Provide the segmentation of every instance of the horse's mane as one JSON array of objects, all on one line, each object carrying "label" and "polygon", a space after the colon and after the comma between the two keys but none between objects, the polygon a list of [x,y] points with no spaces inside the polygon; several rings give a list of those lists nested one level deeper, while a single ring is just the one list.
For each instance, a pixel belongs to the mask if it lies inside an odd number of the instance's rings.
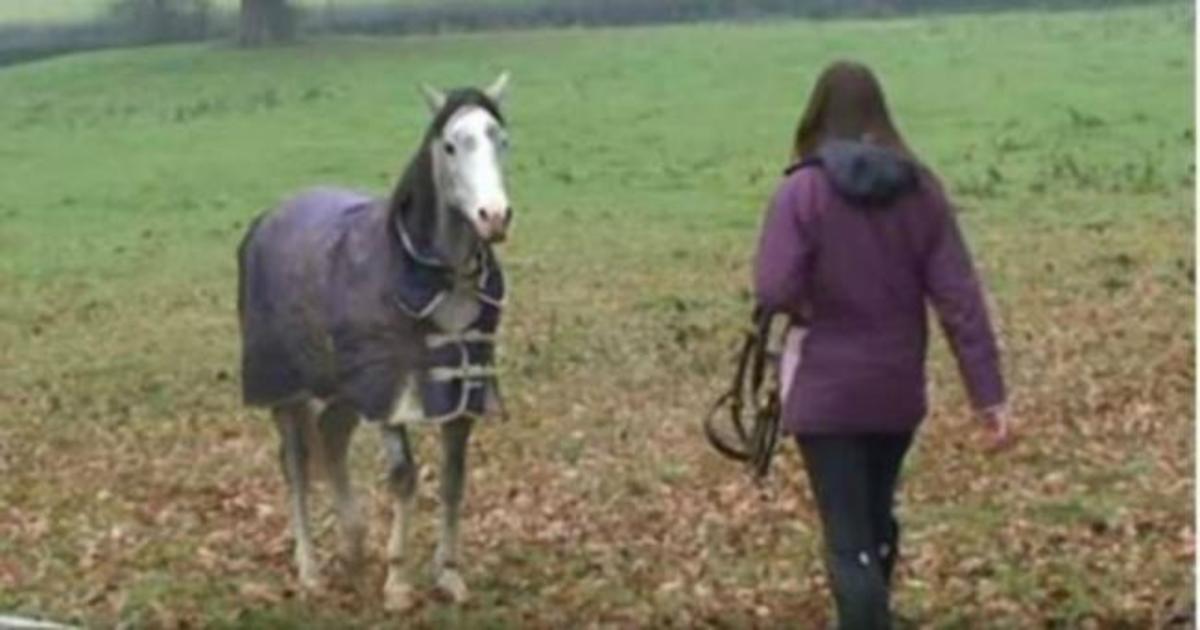
[{"label": "horse's mane", "polygon": [[393,191],[389,204],[392,221],[401,221],[409,233],[418,239],[433,232],[436,219],[436,194],[431,155],[428,147],[440,134],[452,116],[459,110],[465,107],[475,106],[485,109],[503,125],[505,121],[497,103],[481,90],[474,88],[463,88],[449,91],[443,106],[434,117],[427,129],[419,149],[410,161]]}]

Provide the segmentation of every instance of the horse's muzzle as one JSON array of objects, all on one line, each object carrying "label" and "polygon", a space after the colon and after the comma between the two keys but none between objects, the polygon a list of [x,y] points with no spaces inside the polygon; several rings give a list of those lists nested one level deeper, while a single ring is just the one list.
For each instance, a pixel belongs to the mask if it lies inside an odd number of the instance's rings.
[{"label": "horse's muzzle", "polygon": [[487,212],[480,210],[478,214],[477,230],[481,239],[490,244],[505,242],[512,217],[512,211],[510,207],[501,212]]}]

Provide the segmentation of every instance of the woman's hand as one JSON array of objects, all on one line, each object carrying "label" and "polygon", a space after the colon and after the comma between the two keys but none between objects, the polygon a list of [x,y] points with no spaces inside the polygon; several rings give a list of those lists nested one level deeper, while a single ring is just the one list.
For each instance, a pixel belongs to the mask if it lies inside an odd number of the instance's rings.
[{"label": "woman's hand", "polygon": [[984,440],[984,451],[988,453],[995,453],[1006,449],[1012,445],[1016,439],[1011,427],[1011,421],[1007,409],[1004,404],[981,411],[982,423],[986,436]]}]

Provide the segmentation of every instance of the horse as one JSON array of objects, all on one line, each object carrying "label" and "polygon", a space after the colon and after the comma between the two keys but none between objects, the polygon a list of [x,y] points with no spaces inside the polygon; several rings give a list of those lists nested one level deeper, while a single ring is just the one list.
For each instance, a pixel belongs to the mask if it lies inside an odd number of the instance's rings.
[{"label": "horse", "polygon": [[441,530],[433,561],[436,588],[458,603],[469,595],[458,569],[459,514],[464,492],[468,440],[475,420],[505,415],[493,362],[495,338],[504,302],[505,279],[492,247],[505,239],[514,214],[503,182],[509,135],[500,109],[509,81],[507,71],[486,88],[460,88],[445,92],[423,84],[422,91],[433,116],[423,138],[389,197],[378,198],[342,188],[307,189],[252,221],[238,249],[238,310],[242,344],[242,394],[247,406],[269,408],[280,439],[280,463],[288,492],[295,565],[301,586],[318,589],[321,581],[308,514],[309,484],[318,477],[327,477],[332,487],[344,558],[353,576],[361,572],[366,524],[350,482],[347,460],[350,441],[360,422],[378,425],[387,461],[387,483],[394,511],[388,543],[384,605],[390,611],[407,611],[415,601],[403,564],[418,475],[406,428],[415,425],[439,425],[441,434]]}]

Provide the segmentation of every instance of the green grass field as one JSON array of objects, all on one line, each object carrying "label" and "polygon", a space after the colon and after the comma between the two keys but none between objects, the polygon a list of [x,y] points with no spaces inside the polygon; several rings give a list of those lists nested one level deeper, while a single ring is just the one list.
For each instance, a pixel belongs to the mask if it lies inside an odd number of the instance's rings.
[{"label": "green grass field", "polygon": [[[896,607],[926,628],[1149,627],[1193,587],[1193,196],[1192,9],[1180,5],[1143,10],[810,23],[794,22],[394,39],[341,38],[252,53],[213,43],[68,56],[0,71],[0,515],[0,609],[98,626],[369,627],[391,622],[380,606],[385,505],[375,433],[359,434],[357,474],[371,498],[373,556],[364,594],[335,579],[326,594],[300,595],[293,580],[274,433],[266,416],[239,406],[234,250],[250,218],[299,187],[332,182],[383,192],[391,185],[427,121],[415,84],[483,83],[502,67],[513,70],[511,191],[518,212],[514,236],[501,252],[514,282],[502,353],[512,423],[483,426],[476,433],[464,531],[465,574],[474,599],[459,609],[425,598],[410,620],[422,626],[513,627],[817,627],[827,608],[816,517],[794,448],[788,445],[768,486],[754,490],[737,468],[710,452],[699,431],[699,415],[723,384],[748,305],[748,261],[763,207],[785,163],[790,136],[814,75],[831,59],[851,55],[878,68],[909,143],[942,175],[955,197],[993,297],[1023,441],[1003,458],[980,455],[945,346],[935,346],[933,412],[909,463],[901,510],[908,538]],[[435,497],[432,468],[423,477],[413,567],[426,567],[432,552]],[[435,462],[434,439],[421,437],[422,462]]]}]

